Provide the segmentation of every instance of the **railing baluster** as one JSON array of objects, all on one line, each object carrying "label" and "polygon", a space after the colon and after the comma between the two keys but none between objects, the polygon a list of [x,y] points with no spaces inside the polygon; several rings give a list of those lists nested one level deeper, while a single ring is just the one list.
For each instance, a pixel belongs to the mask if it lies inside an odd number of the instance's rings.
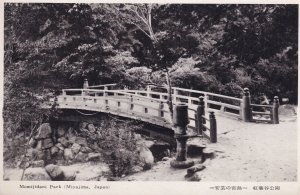
[{"label": "railing baluster", "polygon": [[271,119],[273,124],[279,124],[278,107],[279,109],[279,100],[278,96],[275,96],[274,99],[273,106],[271,110],[272,116],[271,114]]},{"label": "railing baluster", "polygon": [[241,106],[241,117],[244,122],[251,122],[252,120],[251,103],[249,90],[248,88],[244,88],[243,96],[242,101],[243,99]]},{"label": "railing baluster", "polygon": [[209,98],[207,92],[206,94],[205,92],[204,97],[205,108],[210,108],[208,106],[208,102]]},{"label": "railing baluster", "polygon": [[209,118],[210,120],[210,139],[211,143],[216,143],[217,141],[217,128],[216,119],[214,113],[215,112],[210,112]]},{"label": "railing baluster", "polygon": [[148,84],[146,91],[147,89],[147,97],[150,97],[151,89],[151,88]]},{"label": "railing baluster", "polygon": [[161,101],[159,104],[159,112],[158,110],[159,113],[159,117],[164,117],[164,112],[163,111],[164,107],[164,103]]},{"label": "railing baluster", "polygon": [[195,121],[197,134],[198,134],[202,135],[203,133],[203,121],[202,116],[203,116],[205,112],[204,99],[203,101],[204,97],[202,96],[200,96],[199,99],[199,103],[197,107],[197,110],[195,116]]}]

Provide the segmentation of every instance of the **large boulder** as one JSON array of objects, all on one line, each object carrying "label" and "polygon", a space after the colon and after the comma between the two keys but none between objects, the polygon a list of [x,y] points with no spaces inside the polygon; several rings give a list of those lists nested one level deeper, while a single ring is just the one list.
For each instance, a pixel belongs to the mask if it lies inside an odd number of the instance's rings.
[{"label": "large boulder", "polygon": [[69,141],[64,137],[62,137],[57,140],[57,141],[63,145],[64,147],[68,147],[69,145]]},{"label": "large boulder", "polygon": [[92,151],[92,149],[88,147],[81,147],[80,151],[83,153],[91,153]]},{"label": "large boulder", "polygon": [[94,125],[93,124],[89,124],[87,127],[88,130],[92,133],[94,133],[96,130]]},{"label": "large boulder", "polygon": [[75,143],[76,138],[76,134],[75,130],[71,127],[70,127],[65,135],[65,136],[69,141],[71,143]]},{"label": "large boulder", "polygon": [[74,161],[79,162],[86,162],[88,157],[88,154],[80,152],[75,156]]},{"label": "large boulder", "polygon": [[103,152],[103,150],[99,147],[97,143],[92,143],[94,144],[89,144],[89,146],[93,151],[98,152]]},{"label": "large boulder", "polygon": [[63,150],[64,150],[65,147],[60,143],[58,143],[55,145],[58,149]]},{"label": "large boulder", "polygon": [[51,127],[49,123],[44,123],[38,128],[37,135],[36,134],[35,139],[43,139],[51,137],[52,131]]},{"label": "large boulder", "polygon": [[89,153],[88,156],[88,161],[97,161],[101,159],[101,154],[99,153]]},{"label": "large boulder", "polygon": [[76,143],[84,147],[87,147],[88,146],[86,138],[81,137],[77,137],[75,141],[75,143]]},{"label": "large boulder", "polygon": [[74,155],[71,149],[67,148],[64,150],[64,159],[67,161],[73,160],[74,156]]},{"label": "large boulder", "polygon": [[76,135],[75,131],[73,127],[69,127],[65,135],[66,136],[69,138],[69,136],[76,136]]},{"label": "large boulder", "polygon": [[54,146],[50,148],[51,156],[54,156],[58,153],[60,149],[58,147]]},{"label": "large boulder", "polygon": [[52,164],[50,164],[46,166],[45,169],[47,173],[48,173],[52,180],[57,181],[63,181],[64,179],[64,174],[62,170],[59,166]]},{"label": "large boulder", "polygon": [[72,170],[66,170],[62,169],[63,171],[64,177],[64,181],[74,181],[76,178],[76,171]]},{"label": "large boulder", "polygon": [[44,168],[27,168],[24,173],[24,178],[22,178],[26,181],[50,181],[51,179],[50,177]]},{"label": "large boulder", "polygon": [[74,143],[71,148],[72,151],[74,155],[78,154],[78,153],[80,150],[81,146],[79,144],[75,143]]},{"label": "large boulder", "polygon": [[142,145],[139,149],[139,158],[140,162],[142,165],[144,169],[144,170],[149,169],[153,166],[154,162],[154,158],[152,152],[147,147],[143,146]]}]

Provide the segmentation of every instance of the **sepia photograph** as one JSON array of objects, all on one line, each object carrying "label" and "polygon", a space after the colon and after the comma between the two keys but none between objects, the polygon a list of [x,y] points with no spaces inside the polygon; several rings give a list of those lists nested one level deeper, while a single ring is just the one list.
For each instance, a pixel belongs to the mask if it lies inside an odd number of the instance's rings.
[{"label": "sepia photograph", "polygon": [[[4,2],[3,74],[3,106],[2,110],[3,130],[3,181],[50,181],[84,181],[123,182],[170,181],[183,183],[228,182],[298,182],[297,148],[298,70],[298,4],[251,4],[115,3],[20,3]],[[266,186],[254,185],[253,190],[279,191],[281,186],[270,184]],[[21,188],[43,188],[38,183],[34,185],[22,183]],[[225,189],[235,191],[244,188],[232,183]],[[64,189],[86,188],[71,182]],[[211,190],[221,190],[224,186],[212,185]]]}]

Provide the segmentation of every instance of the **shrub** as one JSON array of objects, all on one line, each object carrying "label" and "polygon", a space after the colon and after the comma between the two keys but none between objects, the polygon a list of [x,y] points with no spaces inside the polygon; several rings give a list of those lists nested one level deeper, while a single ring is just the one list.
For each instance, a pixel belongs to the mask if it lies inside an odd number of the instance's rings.
[{"label": "shrub", "polygon": [[98,146],[105,151],[105,160],[109,167],[113,177],[120,177],[125,174],[129,174],[134,166],[138,164],[138,154],[136,153],[137,145],[137,140],[134,133],[135,130],[140,127],[129,122],[117,123],[117,119],[111,119],[107,120],[103,120],[99,127],[100,129],[98,136],[97,143]]}]

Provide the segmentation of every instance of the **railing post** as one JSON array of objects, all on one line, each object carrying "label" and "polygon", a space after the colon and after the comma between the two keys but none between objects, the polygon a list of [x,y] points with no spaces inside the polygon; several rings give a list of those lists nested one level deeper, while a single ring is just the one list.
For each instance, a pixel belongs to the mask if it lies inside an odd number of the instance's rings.
[{"label": "railing post", "polygon": [[272,110],[272,123],[275,124],[279,124],[279,117],[278,112],[279,104],[279,100],[278,96],[275,96],[274,99]]},{"label": "railing post", "polygon": [[62,90],[62,95],[65,96],[66,96],[66,91],[64,90]]},{"label": "railing post", "polygon": [[[88,81],[85,77],[83,85],[83,89],[88,89],[89,86]],[[83,90],[82,91],[82,96],[88,95],[87,94],[87,92]]]},{"label": "railing post", "polygon": [[105,99],[108,95],[107,92],[107,90],[108,90],[106,85],[104,88],[103,95]]},{"label": "railing post", "polygon": [[87,89],[89,87],[88,80],[85,78],[84,80],[83,89]]},{"label": "railing post", "polygon": [[164,117],[164,112],[163,111],[164,107],[164,103],[161,101],[159,105],[159,111],[158,116],[160,117]]},{"label": "railing post", "polygon": [[241,115],[242,119],[244,122],[248,122],[252,121],[252,115],[251,106],[250,93],[248,88],[244,88],[242,100],[241,109]]},{"label": "railing post", "polygon": [[130,95],[130,102],[129,107],[130,105],[130,110],[133,110],[133,105],[134,107],[133,101],[133,97],[134,96]]},{"label": "railing post", "polygon": [[176,104],[177,100],[178,90],[175,88],[173,88],[173,93],[174,101]]},{"label": "railing post", "polygon": [[147,85],[146,92],[147,90],[147,97],[150,97],[151,87],[152,86]]},{"label": "railing post", "polygon": [[134,96],[130,95],[130,102],[133,102],[133,97]]},{"label": "railing post", "polygon": [[204,95],[204,104],[205,108],[209,109],[207,108],[209,108],[208,105],[208,95],[206,92]]},{"label": "railing post", "polygon": [[194,165],[194,161],[188,161],[187,158],[187,141],[188,137],[186,132],[187,130],[187,126],[189,122],[188,117],[188,106],[185,104],[181,103],[174,106],[173,115],[173,129],[175,133],[175,137],[177,145],[176,154],[176,159],[171,161],[170,163],[171,167],[176,168],[186,168],[190,167]]},{"label": "railing post", "polygon": [[203,134],[202,130],[203,124],[202,116],[203,116],[205,112],[204,98],[205,97],[201,96],[199,98],[199,103],[197,107],[197,110],[195,116],[196,133],[201,135]]},{"label": "railing post", "polygon": [[216,143],[217,141],[217,128],[216,119],[214,113],[215,112],[210,112],[209,118],[210,120],[210,139],[211,143]]}]

